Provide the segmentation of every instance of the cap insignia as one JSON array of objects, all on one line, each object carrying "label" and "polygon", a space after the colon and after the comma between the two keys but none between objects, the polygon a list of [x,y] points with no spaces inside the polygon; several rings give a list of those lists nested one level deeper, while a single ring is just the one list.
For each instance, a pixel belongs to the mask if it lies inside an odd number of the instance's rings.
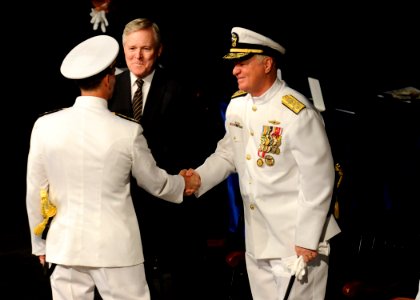
[{"label": "cap insignia", "polygon": [[296,114],[298,114],[304,107],[305,109],[305,105],[293,96],[291,95],[284,95],[282,98],[282,103]]},{"label": "cap insignia", "polygon": [[232,47],[236,47],[238,39],[238,35],[236,33],[232,32],[231,43]]}]

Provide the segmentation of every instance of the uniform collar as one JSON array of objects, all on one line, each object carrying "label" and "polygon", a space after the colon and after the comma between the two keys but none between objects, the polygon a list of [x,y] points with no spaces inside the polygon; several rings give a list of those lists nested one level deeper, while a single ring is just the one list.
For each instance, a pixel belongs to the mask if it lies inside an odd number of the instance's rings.
[{"label": "uniform collar", "polygon": [[89,107],[108,109],[107,102],[107,100],[103,98],[92,96],[78,96],[75,101],[74,105],[72,106],[77,107]]},{"label": "uniform collar", "polygon": [[278,78],[277,78],[273,84],[265,93],[260,96],[256,97],[253,97],[251,96],[252,99],[255,104],[262,104],[272,99],[280,90],[284,88],[285,84],[286,83],[282,80]]}]

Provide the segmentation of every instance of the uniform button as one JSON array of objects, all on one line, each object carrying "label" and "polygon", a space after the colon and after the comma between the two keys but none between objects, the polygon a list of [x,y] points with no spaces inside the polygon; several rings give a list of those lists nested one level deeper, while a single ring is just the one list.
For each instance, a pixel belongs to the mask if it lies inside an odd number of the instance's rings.
[{"label": "uniform button", "polygon": [[252,136],[254,136],[254,131],[252,129],[250,132],[251,137]]},{"label": "uniform button", "polygon": [[254,210],[255,207],[254,204],[250,204],[250,209],[253,210]]},{"label": "uniform button", "polygon": [[247,154],[246,157],[247,160],[250,160],[251,159],[251,155],[249,154]]},{"label": "uniform button", "polygon": [[253,105],[252,108],[253,111],[257,111],[257,106],[255,105]]}]

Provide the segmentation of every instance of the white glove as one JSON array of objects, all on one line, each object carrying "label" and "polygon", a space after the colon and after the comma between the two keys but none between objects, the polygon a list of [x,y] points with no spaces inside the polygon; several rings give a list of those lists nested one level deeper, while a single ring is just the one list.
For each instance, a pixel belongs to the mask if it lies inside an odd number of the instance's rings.
[{"label": "white glove", "polygon": [[296,279],[301,280],[303,279],[303,277],[306,273],[306,269],[307,265],[302,256],[297,257],[295,256],[289,256],[291,257],[283,258],[282,260],[284,264],[288,269],[290,271],[291,275],[295,275]]},{"label": "white glove", "polygon": [[[294,256],[287,257],[282,259],[283,265],[289,270],[291,275],[295,275],[296,279],[300,280],[299,281],[303,279],[303,277],[307,272],[307,264],[304,260],[303,256],[296,257],[296,255],[292,255]],[[328,256],[329,254],[330,248],[329,243],[326,241],[320,243],[318,249],[318,254],[320,255],[324,255]]]},{"label": "white glove", "polygon": [[100,24],[102,32],[106,33],[106,26],[108,26],[109,25],[104,10],[97,10],[93,8],[91,10],[90,16],[92,17],[91,22],[93,25],[93,30],[97,30]]},{"label": "white glove", "polygon": [[318,254],[321,255],[329,256],[330,250],[330,246],[328,241],[323,241],[325,242],[320,242],[319,246],[318,247]]}]

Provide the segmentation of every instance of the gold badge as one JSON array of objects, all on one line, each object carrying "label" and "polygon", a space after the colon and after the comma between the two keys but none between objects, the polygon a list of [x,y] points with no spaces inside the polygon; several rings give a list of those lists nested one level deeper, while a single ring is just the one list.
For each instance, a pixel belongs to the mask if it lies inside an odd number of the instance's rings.
[{"label": "gold badge", "polygon": [[258,167],[262,167],[264,163],[263,159],[261,158],[260,157],[257,161],[257,165]]}]

